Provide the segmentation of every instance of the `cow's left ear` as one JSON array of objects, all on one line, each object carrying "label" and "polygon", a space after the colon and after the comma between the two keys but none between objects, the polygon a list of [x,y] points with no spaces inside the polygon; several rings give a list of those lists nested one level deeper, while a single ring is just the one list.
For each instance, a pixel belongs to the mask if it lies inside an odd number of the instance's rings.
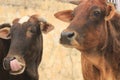
[{"label": "cow's left ear", "polygon": [[55,27],[51,24],[47,22],[40,22],[40,27],[42,32],[46,34],[47,33],[53,30],[54,28]]},{"label": "cow's left ear", "polygon": [[10,37],[8,37],[8,36],[10,32],[10,27],[3,27],[5,28],[1,28],[0,31],[0,38],[5,39],[10,39]]},{"label": "cow's left ear", "polygon": [[107,21],[111,19],[115,14],[116,10],[114,5],[112,3],[108,3],[107,6],[106,11],[106,15],[105,20]]},{"label": "cow's left ear", "polygon": [[54,16],[58,19],[59,19],[65,22],[70,22],[73,18],[73,14],[72,16],[73,10],[63,10],[65,11],[60,11],[54,14]]}]

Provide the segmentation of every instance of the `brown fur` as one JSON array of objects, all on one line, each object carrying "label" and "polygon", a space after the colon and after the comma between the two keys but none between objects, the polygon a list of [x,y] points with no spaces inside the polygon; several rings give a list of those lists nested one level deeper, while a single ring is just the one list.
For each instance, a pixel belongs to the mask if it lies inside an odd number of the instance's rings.
[{"label": "brown fur", "polygon": [[[68,21],[71,19],[72,19],[69,26],[62,32],[62,34],[66,32],[74,32],[75,35],[74,36],[71,40],[67,39],[69,40],[64,40],[62,35],[60,40],[61,44],[73,47],[81,51],[81,55],[82,71],[84,79],[85,80],[120,80],[120,39],[120,14],[117,12],[112,4],[106,4],[106,1],[104,0],[83,0],[85,1],[81,1],[81,3],[72,11],[67,14],[66,13],[67,9],[66,11],[61,11],[55,14],[55,17],[63,21]],[[61,16],[70,16],[72,13],[73,17],[66,18],[64,17],[62,18]],[[101,12],[97,14],[95,14],[93,13],[96,11]]]}]

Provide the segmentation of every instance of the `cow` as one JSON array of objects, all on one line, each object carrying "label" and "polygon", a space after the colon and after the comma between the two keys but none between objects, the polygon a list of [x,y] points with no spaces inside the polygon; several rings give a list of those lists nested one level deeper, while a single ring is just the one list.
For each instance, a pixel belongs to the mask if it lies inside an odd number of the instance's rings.
[{"label": "cow", "polygon": [[3,23],[5,24],[1,24],[0,27],[0,80],[8,80],[8,76],[9,74],[7,70],[6,72],[3,68],[3,65],[2,65],[4,57],[7,55],[9,49],[10,43],[10,39],[8,38],[4,38],[3,40],[3,36],[2,36],[5,31],[7,31],[7,28],[9,30],[11,25],[7,24],[9,23]]},{"label": "cow", "polygon": [[21,18],[17,18],[13,20],[12,24],[10,29],[2,29],[1,31],[3,35],[2,36],[3,39],[7,39],[7,38],[11,40],[9,49],[7,55],[4,57],[3,64],[4,69],[9,73],[8,77],[9,78],[5,80],[39,80],[38,67],[40,63],[42,58],[43,48],[43,41],[42,32],[45,33],[45,34],[54,29],[54,26],[42,18],[38,18],[40,17],[37,15],[33,15],[29,16],[24,16]]},{"label": "cow", "polygon": [[75,48],[81,52],[81,58],[82,72],[84,80],[120,80],[120,15],[116,10],[113,4],[111,3],[107,3],[107,0],[81,0],[81,1],[74,2],[76,1],[70,1],[70,2],[75,4],[78,6],[73,10],[69,10],[59,11],[54,14],[55,17],[65,22],[69,22],[70,23],[68,27],[61,32],[61,36],[60,41],[61,44],[66,47]]}]

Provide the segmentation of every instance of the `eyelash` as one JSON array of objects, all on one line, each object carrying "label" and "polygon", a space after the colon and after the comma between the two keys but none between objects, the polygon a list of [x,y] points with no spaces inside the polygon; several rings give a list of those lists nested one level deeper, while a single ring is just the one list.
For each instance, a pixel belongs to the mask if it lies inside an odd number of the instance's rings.
[{"label": "eyelash", "polygon": [[100,16],[101,12],[99,11],[94,11],[93,15],[97,17],[98,16]]}]

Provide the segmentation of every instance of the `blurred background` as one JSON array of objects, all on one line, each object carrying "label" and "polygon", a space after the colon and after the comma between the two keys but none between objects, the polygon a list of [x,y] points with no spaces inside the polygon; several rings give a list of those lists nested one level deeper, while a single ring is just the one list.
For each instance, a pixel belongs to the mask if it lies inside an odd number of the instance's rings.
[{"label": "blurred background", "polygon": [[[84,80],[82,79],[81,68],[81,61],[80,56],[81,56],[80,52],[75,49],[70,48],[66,48],[63,46],[59,44],[59,40],[61,31],[65,29],[67,27],[68,23],[63,22],[59,20],[54,17],[54,13],[55,13],[58,11],[69,9],[72,9],[76,6],[68,3],[59,2],[59,0],[0,0],[0,24],[5,23],[11,23],[13,19],[22,17],[23,16],[27,15],[38,14],[42,17],[46,18],[48,21],[48,22],[52,23],[55,27],[55,29],[49,33],[47,34],[43,34],[44,40],[44,47],[42,61],[40,65],[38,71],[39,69],[40,80]],[[62,0],[64,1],[66,0]]]}]

